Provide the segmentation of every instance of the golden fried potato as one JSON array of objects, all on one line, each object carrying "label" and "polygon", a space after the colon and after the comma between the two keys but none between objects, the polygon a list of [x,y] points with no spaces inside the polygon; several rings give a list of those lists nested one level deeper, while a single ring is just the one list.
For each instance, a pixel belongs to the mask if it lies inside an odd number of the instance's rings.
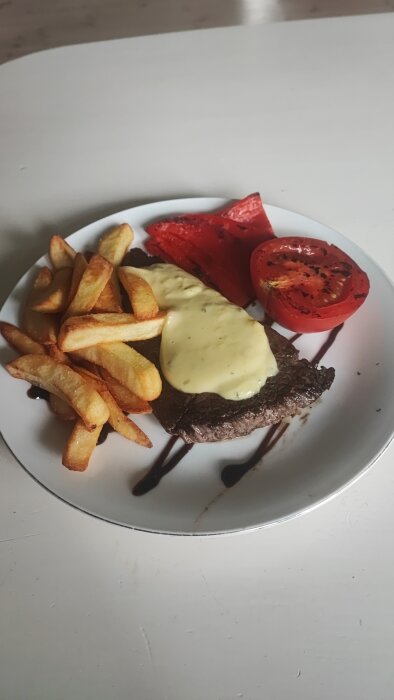
[{"label": "golden fried potato", "polygon": [[77,419],[77,415],[68,403],[56,395],[50,393],[49,398],[49,404],[50,408],[54,414],[62,420],[68,421]]},{"label": "golden fried potato", "polygon": [[62,464],[69,469],[73,471],[85,471],[88,466],[91,456],[95,448],[103,426],[99,425],[92,431],[87,430],[84,424],[81,420],[77,420],[63,452]]},{"label": "golden fried potato", "polygon": [[38,292],[48,287],[51,283],[53,279],[53,272],[46,266],[38,269],[37,275],[34,280],[32,289],[31,294]]},{"label": "golden fried potato", "polygon": [[101,374],[99,370],[96,371],[95,366],[90,363],[86,363],[92,367],[92,370],[87,367],[73,365],[73,369],[84,378],[92,384],[97,391],[101,392],[107,389],[105,381],[102,379]]},{"label": "golden fried potato", "polygon": [[[132,230],[128,224],[123,224],[108,231],[100,240],[98,248],[98,253],[114,266],[119,266],[133,239],[134,235]],[[93,309],[94,313],[103,313],[107,312],[120,313],[123,311],[121,295],[118,281],[115,270]]]},{"label": "golden fried potato", "polygon": [[134,349],[122,342],[115,342],[101,345],[97,345],[75,351],[75,357],[87,360],[104,368],[119,382],[139,397],[147,401],[151,401],[160,395],[162,387],[161,377],[155,365],[148,360]]},{"label": "golden fried potato", "polygon": [[82,275],[74,296],[65,313],[65,317],[78,316],[88,313],[92,310],[111,276],[113,268],[111,264],[100,255],[94,254]]},{"label": "golden fried potato", "polygon": [[47,287],[36,294],[31,306],[32,310],[43,313],[56,313],[64,311],[67,305],[69,291],[72,273],[71,268],[62,268],[55,271],[51,284]]},{"label": "golden fried potato", "polygon": [[92,310],[95,313],[122,313],[123,311],[121,296],[118,281],[114,270],[111,276]]},{"label": "golden fried potato", "polygon": [[107,421],[109,414],[107,406],[98,392],[72,368],[47,356],[29,354],[20,357],[6,365],[8,372],[15,377],[29,382],[44,389],[66,401],[82,419],[88,429],[93,430],[97,425],[101,425]]},{"label": "golden fried potato", "polygon": [[91,383],[94,388],[98,391],[108,406],[109,412],[109,417],[108,422],[114,430],[128,439],[146,447],[151,447],[152,443],[146,435],[133,421],[126,417],[108,389],[104,381],[83,368],[75,367],[75,371],[81,374],[81,376]]},{"label": "golden fried potato", "polygon": [[70,364],[70,361],[67,355],[61,350],[60,349],[57,344],[48,347],[47,352],[50,357],[59,362],[61,362],[66,364]]},{"label": "golden fried potato", "polygon": [[12,324],[4,322],[0,322],[0,332],[8,343],[18,352],[23,355],[26,354],[46,354],[45,347],[31,338],[18,328]]},{"label": "golden fried potato", "polygon": [[55,269],[59,269],[68,267],[72,268],[74,259],[76,255],[75,251],[64,239],[57,235],[53,235],[50,241],[49,250],[49,256],[52,264]]},{"label": "golden fried potato", "polygon": [[46,346],[56,343],[58,328],[58,317],[54,315],[49,315],[34,311],[31,308],[39,294],[51,284],[53,277],[52,273],[48,267],[42,267],[38,272],[27,300],[23,315],[22,328],[32,339]]},{"label": "golden fried potato", "polygon": [[86,269],[88,264],[85,258],[81,253],[77,253],[74,259],[71,282],[70,286],[67,306],[69,306],[71,302],[74,298],[77,290],[81,281],[82,276]]},{"label": "golden fried potato", "polygon": [[68,318],[61,326],[58,341],[61,350],[68,352],[95,345],[120,341],[133,341],[149,339],[160,335],[167,315],[162,311],[156,318],[144,321],[137,321],[132,314],[93,314]]},{"label": "golden fried potato", "polygon": [[132,268],[126,266],[118,268],[118,275],[120,280],[128,295],[132,309],[136,319],[141,320],[154,318],[159,313],[159,307],[154,296],[153,291],[148,282],[137,275],[133,272]]},{"label": "golden fried potato", "polygon": [[114,267],[120,265],[124,257],[134,238],[134,232],[128,224],[122,224],[107,232],[101,237],[98,248],[98,253],[111,263]]},{"label": "golden fried potato", "polygon": [[152,443],[145,433],[129,418],[126,416],[116,402],[111,393],[107,390],[105,397],[106,402],[110,412],[110,416],[108,420],[113,429],[127,439],[135,442],[145,447],[152,447]]},{"label": "golden fried potato", "polygon": [[101,379],[101,373],[99,367],[93,363],[76,356],[77,355],[73,353],[69,353],[68,356],[71,360],[75,368],[81,368],[87,370],[92,374]]},{"label": "golden fried potato", "polygon": [[101,368],[100,373],[112,395],[120,408],[125,412],[129,414],[147,414],[152,413],[152,408],[148,402],[140,398],[116,380],[103,368]]}]

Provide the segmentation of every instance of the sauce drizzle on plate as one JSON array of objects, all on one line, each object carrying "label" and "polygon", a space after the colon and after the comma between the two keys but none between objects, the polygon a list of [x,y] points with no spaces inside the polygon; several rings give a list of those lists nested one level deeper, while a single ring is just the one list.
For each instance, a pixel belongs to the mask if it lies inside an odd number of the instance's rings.
[{"label": "sauce drizzle on plate", "polygon": [[[280,422],[271,426],[263,438],[260,444],[250,458],[243,463],[229,464],[224,467],[221,472],[221,480],[228,489],[238,483],[243,476],[257,465],[261,460],[278,442],[289,427],[289,423]],[[167,458],[178,439],[178,436],[172,436],[168,441],[147,473],[135,485],[132,491],[133,495],[138,496],[146,494],[158,485],[163,477],[176,467],[194,446],[193,444],[183,444],[166,464]],[[312,364],[318,364],[334,343],[344,324],[342,324],[331,330],[325,341],[312,359]],[[50,392],[33,385],[28,389],[27,394],[31,399],[41,399],[48,400]],[[104,424],[97,443],[102,444],[113,430],[109,424]],[[294,342],[303,334],[295,334],[290,338],[290,342]]]},{"label": "sauce drizzle on plate", "polygon": [[165,465],[165,460],[178,439],[178,436],[172,436],[166,444],[159,456],[147,473],[133,488],[132,493],[136,496],[140,496],[146,494],[158,485],[162,478],[174,468],[186,455],[190,451],[194,445],[192,444],[183,444],[181,448],[175,453],[169,461]]},{"label": "sauce drizzle on plate", "polygon": [[[249,471],[255,467],[260,461],[277,443],[289,427],[289,423],[281,423],[274,424],[267,432],[262,441],[250,458],[243,463],[226,465],[222,470],[221,477],[223,484],[227,487],[232,487]],[[331,347],[335,341],[344,324],[341,324],[330,331],[327,338],[312,360],[312,364],[318,364]],[[300,337],[301,333],[296,335]],[[292,341],[294,343],[294,335]]]},{"label": "sauce drizzle on plate", "polygon": [[49,392],[46,390],[39,387],[35,385],[32,385],[27,391],[27,396],[31,399],[38,400],[36,399],[48,400],[49,398]]},{"label": "sauce drizzle on plate", "polygon": [[[235,485],[245,474],[256,466],[261,460],[278,442],[289,427],[289,423],[280,422],[271,426],[258,447],[248,460],[242,463],[226,465],[222,470],[221,477],[224,485],[229,488]],[[172,436],[166,444],[155,462],[146,474],[133,488],[133,495],[138,496],[145,494],[157,486],[163,477],[179,464],[192,448],[193,444],[184,444],[167,463],[165,463],[168,456],[178,439],[177,436]],[[344,324],[342,324],[331,330],[327,338],[313,358],[312,363],[318,364],[334,343]],[[294,342],[303,334],[295,334],[289,341]]]}]

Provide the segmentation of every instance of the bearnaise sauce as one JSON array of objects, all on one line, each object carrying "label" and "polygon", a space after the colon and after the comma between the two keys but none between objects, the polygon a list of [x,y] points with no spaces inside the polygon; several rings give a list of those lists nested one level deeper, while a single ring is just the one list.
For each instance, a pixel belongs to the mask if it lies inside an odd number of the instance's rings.
[{"label": "bearnaise sauce", "polygon": [[146,268],[128,268],[135,274],[143,278],[150,284],[160,308],[168,311],[162,334],[160,356],[161,369],[168,382],[177,389],[186,393],[212,392],[230,400],[246,399],[258,393],[269,377],[277,373],[277,364],[268,342],[263,326],[252,318],[245,310],[232,304],[216,291],[208,288],[198,279],[174,265],[159,263]]}]

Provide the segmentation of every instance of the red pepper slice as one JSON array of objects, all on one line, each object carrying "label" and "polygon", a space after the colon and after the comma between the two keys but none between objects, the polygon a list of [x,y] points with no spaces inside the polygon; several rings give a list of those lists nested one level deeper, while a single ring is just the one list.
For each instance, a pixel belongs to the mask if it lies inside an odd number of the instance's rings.
[{"label": "red pepper slice", "polygon": [[262,242],[272,238],[274,234],[258,192],[229,205],[215,213],[207,212],[178,216],[152,223],[146,228],[154,243],[146,245],[148,250],[162,257],[166,260],[174,263],[195,275],[210,286],[217,289],[233,303],[245,306],[252,301],[255,295],[251,284],[249,266],[251,252]]},{"label": "red pepper slice", "polygon": [[248,254],[239,242],[228,233],[225,225],[213,226],[204,221],[187,217],[179,217],[175,220],[156,222],[147,228],[148,232],[158,245],[167,251],[180,267],[195,275],[211,286],[217,289],[227,298],[234,303],[243,306],[247,305],[254,296],[249,274]]}]

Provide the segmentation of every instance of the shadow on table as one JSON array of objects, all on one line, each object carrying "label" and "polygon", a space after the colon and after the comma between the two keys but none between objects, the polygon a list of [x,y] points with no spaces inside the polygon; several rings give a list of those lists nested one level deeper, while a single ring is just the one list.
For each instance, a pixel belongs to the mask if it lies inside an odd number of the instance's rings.
[{"label": "shadow on table", "polygon": [[73,213],[56,222],[56,231],[52,225],[46,224],[40,228],[32,231],[31,235],[27,235],[25,230],[11,229],[3,233],[3,241],[4,250],[0,262],[2,273],[0,277],[0,304],[2,305],[21,276],[34,264],[36,260],[48,251],[49,240],[54,233],[58,233],[64,237],[95,221],[118,211],[161,200],[191,197],[197,193],[170,193],[168,194],[131,200],[127,199],[120,200]]}]

